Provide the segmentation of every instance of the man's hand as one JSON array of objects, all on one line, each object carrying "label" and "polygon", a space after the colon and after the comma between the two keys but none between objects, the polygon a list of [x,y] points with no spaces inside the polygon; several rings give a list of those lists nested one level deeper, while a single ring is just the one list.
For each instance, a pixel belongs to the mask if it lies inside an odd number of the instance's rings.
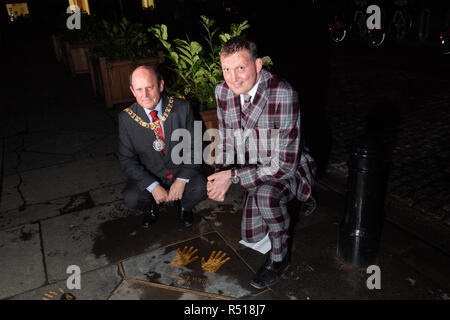
[{"label": "man's hand", "polygon": [[231,170],[225,170],[227,171],[222,171],[211,175],[207,178],[208,182],[207,183],[207,191],[208,197],[212,200],[223,202],[225,199],[225,195],[231,184],[231,179],[230,181],[231,174]]},{"label": "man's hand", "polygon": [[155,186],[151,193],[152,193],[152,195],[157,204],[159,204],[168,201],[169,196],[167,192],[161,185],[156,185],[158,186]]},{"label": "man's hand", "polygon": [[176,179],[176,181],[171,185],[168,196],[168,201],[172,201],[181,200],[182,197],[185,189],[186,182],[182,180],[178,179]]}]

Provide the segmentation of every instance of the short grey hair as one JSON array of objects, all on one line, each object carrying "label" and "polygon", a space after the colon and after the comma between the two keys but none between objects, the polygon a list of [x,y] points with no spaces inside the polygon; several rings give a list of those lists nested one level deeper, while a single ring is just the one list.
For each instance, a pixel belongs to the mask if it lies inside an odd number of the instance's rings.
[{"label": "short grey hair", "polygon": [[161,80],[163,80],[162,76],[158,69],[156,67],[148,65],[141,65],[133,69],[129,76],[129,84],[131,88],[132,86],[132,76],[135,71],[139,68],[143,68],[150,72],[153,72],[156,76],[157,77],[158,87],[160,86]]}]

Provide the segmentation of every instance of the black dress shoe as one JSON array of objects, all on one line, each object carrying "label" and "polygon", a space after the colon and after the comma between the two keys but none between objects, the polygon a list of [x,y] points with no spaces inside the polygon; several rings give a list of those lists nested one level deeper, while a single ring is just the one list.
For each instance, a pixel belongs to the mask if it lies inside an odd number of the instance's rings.
[{"label": "black dress shoe", "polygon": [[178,211],[179,217],[179,221],[183,226],[188,227],[192,226],[193,222],[193,215],[192,211],[185,211],[183,207],[181,205],[180,201],[177,201],[176,203]]},{"label": "black dress shoe", "polygon": [[143,227],[146,228],[148,228],[157,221],[159,214],[159,207],[156,205],[148,207],[144,209],[143,208],[144,216]]},{"label": "black dress shoe", "polygon": [[280,280],[280,277],[284,271],[285,271],[289,264],[289,258],[287,255],[281,262],[272,262],[270,258],[270,253],[265,262],[256,274],[253,280],[251,281],[250,285],[257,289],[262,289],[272,285],[276,283]]},{"label": "black dress shoe", "polygon": [[186,227],[188,227],[192,226],[193,222],[193,215],[192,211],[188,211],[180,210],[179,215],[179,217],[180,223]]}]

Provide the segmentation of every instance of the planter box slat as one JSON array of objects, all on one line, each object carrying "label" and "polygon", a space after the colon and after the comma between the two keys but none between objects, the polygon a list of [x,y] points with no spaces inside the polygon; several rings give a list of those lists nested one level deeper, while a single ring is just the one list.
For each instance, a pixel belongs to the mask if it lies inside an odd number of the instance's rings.
[{"label": "planter box slat", "polygon": [[[92,86],[93,90],[95,96],[103,96],[107,107],[112,108],[114,104],[131,102],[135,99],[129,88],[129,76],[135,66],[130,60],[116,61],[109,64],[104,57],[97,60],[91,56],[88,60]],[[145,58],[137,61],[137,65],[151,65],[156,66],[163,61],[159,58]]]},{"label": "planter box slat", "polygon": [[205,125],[206,129],[210,129],[213,128],[218,129],[218,125],[217,110],[206,110],[208,111],[204,111],[200,112],[200,115]]}]

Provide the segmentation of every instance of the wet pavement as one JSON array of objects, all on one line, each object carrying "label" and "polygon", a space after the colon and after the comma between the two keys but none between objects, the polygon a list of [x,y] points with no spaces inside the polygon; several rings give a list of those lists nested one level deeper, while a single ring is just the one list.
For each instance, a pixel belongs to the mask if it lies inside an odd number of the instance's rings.
[{"label": "wet pavement", "polygon": [[[158,222],[150,229],[142,229],[142,213],[125,208],[120,194],[126,180],[120,170],[117,158],[117,115],[122,106],[107,110],[102,102],[93,98],[88,74],[73,77],[55,60],[50,45],[50,39],[26,43],[27,53],[11,55],[5,68],[11,76],[2,105],[2,159],[0,219],[0,299],[25,300],[58,299],[63,292],[69,292],[80,300],[201,300],[205,299],[280,300],[361,299],[417,299],[448,300],[450,296],[450,257],[435,245],[406,231],[404,225],[408,219],[397,221],[387,219],[384,223],[376,264],[380,269],[380,288],[370,289],[368,269],[352,267],[337,257],[338,228],[345,211],[343,175],[329,173],[319,179],[315,192],[318,202],[317,210],[309,217],[301,216],[298,203],[292,203],[292,262],[279,283],[265,290],[256,290],[249,285],[252,276],[265,259],[263,255],[240,244],[240,231],[242,190],[236,186],[231,189],[224,203],[205,200],[196,207],[194,226],[187,228],[178,225],[175,207],[168,205],[163,207]],[[185,247],[198,249],[195,260],[185,264],[177,264],[177,253]],[[220,265],[214,262],[211,270],[204,265],[213,251],[224,251],[231,259]],[[67,268],[76,265],[81,273],[81,289],[72,288],[74,273]],[[399,208],[398,218],[408,216]],[[352,86],[343,81],[342,86],[351,90]],[[387,216],[395,210],[388,207]]]},{"label": "wet pavement", "polygon": [[[346,177],[348,170],[347,164],[351,143],[360,135],[366,132],[370,132],[379,139],[389,171],[387,185],[387,203],[397,209],[387,212],[387,218],[423,239],[427,239],[446,252],[450,254],[450,243],[447,236],[450,232],[450,145],[448,139],[450,131],[450,101],[449,78],[450,66],[447,56],[441,54],[436,46],[424,43],[421,45],[404,43],[388,45],[372,52],[365,47],[350,44],[334,47],[331,59],[331,83],[326,110],[326,116],[332,133],[332,147],[330,152],[328,172],[333,175]],[[352,59],[346,59],[344,55],[351,55]]]}]

